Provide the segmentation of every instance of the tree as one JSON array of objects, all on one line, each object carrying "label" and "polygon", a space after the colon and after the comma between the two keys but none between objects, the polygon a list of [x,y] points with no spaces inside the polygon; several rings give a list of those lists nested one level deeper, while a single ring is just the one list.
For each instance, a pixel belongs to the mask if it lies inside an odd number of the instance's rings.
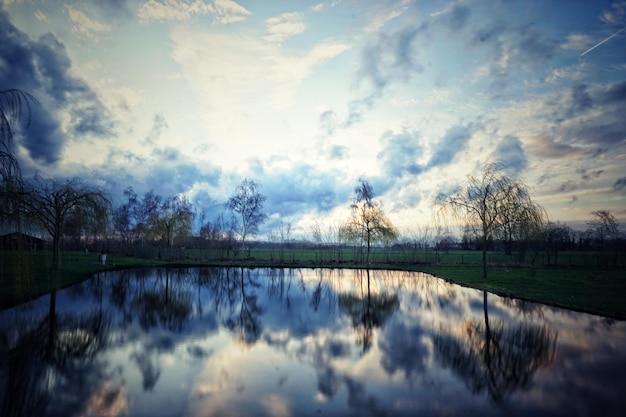
[{"label": "tree", "polygon": [[166,245],[169,248],[173,246],[174,240],[178,237],[191,235],[192,229],[192,225],[195,215],[193,206],[186,197],[182,196],[168,197],[159,208],[158,215],[154,219],[154,223],[153,227],[155,232]]},{"label": "tree", "polygon": [[555,263],[558,264],[558,251],[569,249],[570,238],[573,232],[568,226],[560,223],[547,222],[543,228],[540,245],[543,246],[547,256],[547,261],[548,265],[551,265],[551,258],[553,254]]},{"label": "tree", "polygon": [[441,195],[437,198],[438,214],[443,216],[450,215],[471,227],[480,238],[482,243],[483,278],[487,278],[487,264],[486,255],[488,243],[499,234],[513,236],[513,230],[529,230],[535,226],[542,223],[545,217],[544,210],[532,201],[528,188],[520,179],[504,175],[504,165],[497,163],[492,163],[485,166],[479,178],[469,174],[465,183],[449,195]]},{"label": "tree", "polygon": [[60,264],[59,258],[60,252],[60,242],[64,232],[64,227],[68,218],[75,215],[97,226],[101,226],[106,223],[110,207],[109,199],[102,190],[77,178],[61,181],[53,179],[47,179],[37,175],[32,182],[26,182],[23,202],[26,218],[31,219],[40,224],[49,234],[53,240],[53,259],[52,268],[58,271]]},{"label": "tree", "polygon": [[26,118],[26,128],[30,123],[30,104],[36,102],[33,96],[20,90],[14,89],[0,91],[0,221],[11,219],[16,221],[18,227],[20,227],[18,215],[19,215],[19,198],[22,194],[22,179],[20,166],[12,151],[14,125]]},{"label": "tree", "polygon": [[374,201],[373,188],[367,179],[361,178],[358,185],[354,190],[355,196],[350,206],[352,213],[351,217],[346,221],[342,227],[342,233],[349,238],[366,244],[366,263],[369,264],[370,256],[371,244],[378,242],[389,242],[397,239],[398,233],[396,229],[384,213],[381,202]]},{"label": "tree", "polygon": [[525,243],[536,238],[540,237],[544,220],[547,217],[542,207],[530,200],[528,189],[524,186],[520,187],[514,186],[508,191],[506,205],[509,209],[502,211],[502,218],[500,232],[501,237],[503,238],[506,254],[511,256],[512,252],[513,242],[516,241],[520,244],[520,260],[522,260],[525,253],[526,247]]},{"label": "tree", "polygon": [[619,224],[613,214],[608,210],[604,209],[594,211],[591,213],[594,218],[586,223],[593,230],[601,248],[604,248],[606,238],[613,239],[617,237],[619,229]]},{"label": "tree", "polygon": [[263,212],[264,203],[268,198],[259,192],[260,185],[252,180],[244,179],[240,185],[236,187],[235,192],[228,200],[226,206],[237,220],[238,233],[241,237],[242,250],[245,245],[246,237],[257,235],[260,225],[268,218]]}]

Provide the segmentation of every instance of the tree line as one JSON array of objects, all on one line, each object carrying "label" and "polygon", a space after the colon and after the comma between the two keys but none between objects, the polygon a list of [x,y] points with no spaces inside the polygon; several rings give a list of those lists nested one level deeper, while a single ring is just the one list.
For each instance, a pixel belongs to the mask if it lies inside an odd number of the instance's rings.
[{"label": "tree line", "polygon": [[[154,256],[170,258],[183,249],[193,247],[208,250],[217,258],[237,258],[250,254],[250,240],[258,235],[261,225],[269,218],[264,210],[267,196],[261,193],[259,182],[245,178],[224,204],[224,211],[214,219],[207,219],[204,210],[200,215],[200,226],[196,233],[193,226],[199,214],[193,204],[184,195],[162,196],[151,190],[140,196],[130,186],[124,190],[124,201],[116,207],[103,189],[78,178],[64,179],[47,178],[39,174],[28,180],[23,179],[18,161],[12,151],[14,128],[27,128],[30,121],[30,106],[37,101],[31,96],[18,90],[0,91],[0,222],[4,228],[22,233],[26,231],[44,231],[51,240],[54,270],[59,268],[59,255],[63,241],[67,247],[121,253],[133,256]],[[594,210],[588,223],[589,229],[575,240],[573,230],[561,223],[550,221],[548,213],[531,198],[530,190],[521,179],[507,174],[505,165],[494,163],[485,165],[480,173],[468,175],[465,181],[449,194],[437,196],[433,234],[427,226],[422,236],[402,236],[385,213],[382,202],[377,200],[371,182],[366,178],[360,178],[349,206],[350,214],[342,224],[325,232],[318,221],[311,228],[312,242],[329,251],[329,258],[333,257],[333,249],[346,244],[358,248],[361,262],[369,264],[371,251],[378,246],[413,249],[461,247],[482,250],[483,276],[487,276],[487,251],[498,245],[509,255],[515,253],[522,258],[532,248],[557,256],[559,251],[574,248],[617,249],[620,225],[609,210]],[[277,231],[268,233],[268,240],[273,241],[278,236],[279,244],[289,243],[290,222]],[[457,240],[449,233],[449,224],[461,225],[461,240]]]}]

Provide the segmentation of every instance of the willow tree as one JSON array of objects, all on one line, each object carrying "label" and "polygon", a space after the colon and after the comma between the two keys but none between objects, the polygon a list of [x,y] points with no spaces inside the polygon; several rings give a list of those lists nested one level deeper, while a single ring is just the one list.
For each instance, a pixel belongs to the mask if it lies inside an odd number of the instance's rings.
[{"label": "willow tree", "polygon": [[344,224],[341,231],[344,236],[351,240],[357,240],[366,245],[366,263],[369,264],[370,258],[371,244],[379,242],[389,242],[397,239],[398,233],[395,227],[385,214],[381,203],[374,200],[374,193],[370,182],[366,179],[360,178],[358,186],[354,189],[355,195],[350,207],[352,213],[351,216]]},{"label": "willow tree", "polygon": [[29,94],[18,89],[0,90],[0,221],[12,220],[16,222],[19,229],[20,226],[18,214],[19,198],[22,194],[22,178],[19,163],[12,151],[13,139],[15,129],[22,120],[27,128],[30,123],[30,104],[36,100]]},{"label": "willow tree", "polygon": [[438,214],[445,217],[450,216],[456,220],[460,221],[473,230],[482,242],[482,254],[483,278],[487,278],[487,263],[486,254],[489,241],[498,236],[505,236],[505,240],[513,237],[515,233],[521,236],[528,231],[534,229],[539,229],[546,217],[545,212],[540,206],[532,201],[528,187],[518,178],[505,175],[505,166],[498,163],[486,164],[479,176],[468,175],[466,181],[454,191],[447,195],[441,195],[437,198]]},{"label": "willow tree", "polygon": [[38,175],[31,181],[25,183],[25,191],[23,201],[23,206],[26,217],[42,226],[51,236],[53,243],[53,259],[52,268],[58,271],[60,264],[60,243],[64,232],[64,228],[68,219],[73,216],[84,219],[86,227],[103,227],[108,219],[108,215],[110,211],[110,203],[105,193],[100,189],[77,178],[62,181],[42,177]]}]

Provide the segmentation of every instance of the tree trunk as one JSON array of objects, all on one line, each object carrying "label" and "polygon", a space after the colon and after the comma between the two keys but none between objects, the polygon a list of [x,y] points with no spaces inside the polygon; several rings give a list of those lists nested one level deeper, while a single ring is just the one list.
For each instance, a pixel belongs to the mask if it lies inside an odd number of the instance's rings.
[{"label": "tree trunk", "polygon": [[486,228],[484,224],[483,226],[482,247],[482,253],[483,275],[482,273],[483,277],[485,280],[487,277],[487,253],[488,233]]},{"label": "tree trunk", "polygon": [[53,246],[52,250],[53,252],[52,265],[52,269],[56,271],[58,271],[60,267],[60,234],[55,234],[53,237]]}]

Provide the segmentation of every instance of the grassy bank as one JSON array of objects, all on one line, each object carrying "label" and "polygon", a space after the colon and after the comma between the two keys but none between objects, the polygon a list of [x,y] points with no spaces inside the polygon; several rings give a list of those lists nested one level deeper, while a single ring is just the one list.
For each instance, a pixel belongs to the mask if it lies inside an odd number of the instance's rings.
[{"label": "grassy bank", "polygon": [[[481,265],[476,263],[438,263],[378,262],[369,268],[418,271],[425,272],[459,284],[499,294],[590,313],[626,320],[626,271],[622,268],[618,269],[583,267],[570,268],[558,267],[510,267],[494,266],[490,268],[488,280],[483,279]],[[50,271],[51,255],[46,252],[27,253],[20,256],[15,252],[0,252],[0,309],[5,308],[81,281],[100,271],[120,269],[161,266],[198,266],[202,265],[217,266],[273,267],[298,267],[361,268],[365,266],[349,260],[341,263],[317,261],[314,256],[305,257],[286,256],[284,262],[272,257],[256,257],[243,261],[195,261],[191,260],[171,262],[157,260],[108,255],[106,265],[99,264],[97,254],[76,252],[62,253],[61,271]]]}]

